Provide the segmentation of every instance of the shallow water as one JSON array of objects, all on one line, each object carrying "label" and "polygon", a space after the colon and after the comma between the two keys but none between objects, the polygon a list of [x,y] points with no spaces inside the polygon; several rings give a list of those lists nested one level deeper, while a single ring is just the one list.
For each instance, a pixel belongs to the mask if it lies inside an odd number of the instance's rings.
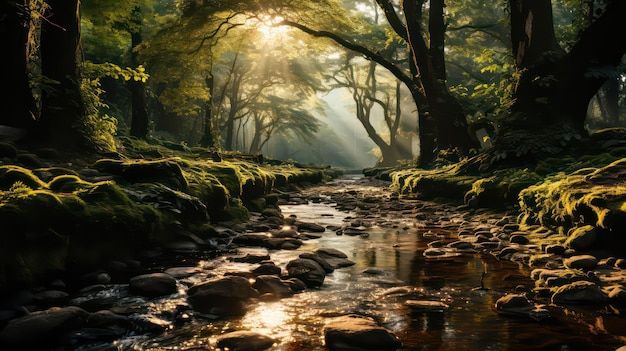
[{"label": "shallow water", "polygon": [[[513,262],[499,261],[489,254],[467,253],[448,258],[428,259],[422,254],[432,240],[455,241],[454,217],[434,212],[434,218],[442,218],[442,222],[422,221],[401,213],[379,213],[372,217],[372,225],[365,229],[366,235],[338,235],[332,230],[327,230],[320,239],[307,240],[303,246],[293,251],[271,251],[255,248],[241,249],[236,256],[244,256],[248,253],[268,253],[277,265],[283,267],[302,252],[310,252],[322,247],[335,248],[345,253],[356,265],[338,269],[327,276],[322,287],[276,301],[261,301],[252,305],[244,317],[228,319],[197,318],[189,323],[153,337],[146,335],[125,337],[114,344],[92,346],[83,349],[121,350],[210,350],[216,336],[224,332],[239,330],[251,330],[266,334],[280,340],[271,350],[325,350],[322,327],[331,317],[351,313],[372,316],[382,325],[396,333],[403,343],[402,350],[614,350],[621,345],[626,334],[626,320],[613,311],[587,311],[581,308],[570,310],[550,307],[551,317],[543,321],[500,315],[494,309],[495,301],[521,284],[530,289],[534,283],[529,277],[529,269]],[[320,194],[320,201],[280,206],[284,216],[294,215],[301,221],[340,227],[348,220],[358,218],[356,212],[339,211],[328,195]],[[205,279],[209,275],[217,275],[238,270],[249,271],[257,265],[232,262],[222,257],[197,263],[204,272],[184,279],[183,283],[190,284]],[[146,315],[165,315],[179,304],[184,304],[184,286],[180,285],[180,295],[149,302]],[[450,306],[445,312],[413,313],[402,303],[408,299],[440,300]],[[358,184],[359,176],[339,179],[335,183],[336,191],[381,191]],[[129,297],[128,305],[140,305],[147,301],[136,301]],[[483,272],[485,289],[479,289]]]}]

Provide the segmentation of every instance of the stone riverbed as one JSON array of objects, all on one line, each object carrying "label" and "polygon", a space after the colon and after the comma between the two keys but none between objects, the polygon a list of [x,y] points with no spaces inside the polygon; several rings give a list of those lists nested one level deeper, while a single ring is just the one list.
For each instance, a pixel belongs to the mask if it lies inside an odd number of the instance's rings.
[{"label": "stone riverbed", "polygon": [[387,183],[358,175],[346,175],[324,185],[273,194],[264,199],[248,223],[218,223],[212,236],[200,238],[193,233],[167,247],[146,248],[136,260],[116,261],[87,275],[58,277],[40,288],[16,291],[0,300],[0,349],[84,350],[456,350],[616,350],[626,343],[626,280],[624,259],[599,252],[581,252],[562,244],[536,245],[529,240],[529,231],[551,237],[550,228],[519,228],[514,213],[480,211],[461,206],[401,198],[389,191]]}]

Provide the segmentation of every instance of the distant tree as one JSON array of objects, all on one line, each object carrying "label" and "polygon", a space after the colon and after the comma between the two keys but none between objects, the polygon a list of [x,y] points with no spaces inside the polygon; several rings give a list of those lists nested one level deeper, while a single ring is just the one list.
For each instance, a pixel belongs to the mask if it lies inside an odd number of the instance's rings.
[{"label": "distant tree", "polygon": [[[386,166],[391,166],[396,164],[399,159],[412,159],[412,151],[400,142],[402,113],[400,101],[401,97],[400,88],[400,82],[394,79],[391,85],[385,84],[387,82],[379,82],[380,77],[376,70],[377,64],[371,60],[363,64],[358,64],[359,60],[352,59],[350,54],[338,73],[334,72],[329,79],[334,82],[334,86],[348,89],[351,93],[355,105],[357,118],[364,128],[368,136],[379,148],[381,156],[379,163]],[[385,128],[379,131],[373,122],[377,111],[381,111]]]}]

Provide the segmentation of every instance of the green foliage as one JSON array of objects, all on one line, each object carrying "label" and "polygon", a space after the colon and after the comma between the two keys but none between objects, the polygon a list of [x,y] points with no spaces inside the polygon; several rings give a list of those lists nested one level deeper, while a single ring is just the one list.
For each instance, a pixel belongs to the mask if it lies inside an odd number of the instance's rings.
[{"label": "green foliage", "polygon": [[84,64],[85,75],[94,79],[100,79],[103,77],[110,77],[116,79],[120,79],[124,81],[134,80],[135,81],[147,82],[149,77],[143,65],[140,65],[136,68],[129,68],[131,67],[122,68],[114,63],[108,62],[97,64],[87,60]]},{"label": "green foliage", "polygon": [[100,88],[100,82],[98,78],[92,79],[83,77],[81,87],[81,93],[85,108],[86,113],[83,119],[83,131],[88,137],[90,141],[94,143],[96,149],[103,150],[115,150],[114,136],[117,128],[117,120],[109,115],[101,113],[101,108],[109,107],[99,98],[104,91]]}]

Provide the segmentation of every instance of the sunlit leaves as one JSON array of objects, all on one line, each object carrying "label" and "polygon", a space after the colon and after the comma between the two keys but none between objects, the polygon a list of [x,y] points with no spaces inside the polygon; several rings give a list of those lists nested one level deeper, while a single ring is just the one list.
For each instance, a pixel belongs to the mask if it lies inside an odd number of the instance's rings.
[{"label": "sunlit leaves", "polygon": [[134,69],[129,67],[123,68],[115,64],[108,62],[100,64],[96,64],[86,60],[84,64],[85,71],[87,75],[95,78],[108,77],[116,79],[121,79],[125,81],[133,80],[136,81],[140,81],[144,83],[148,81],[149,76],[146,72],[144,67],[141,65]]}]

